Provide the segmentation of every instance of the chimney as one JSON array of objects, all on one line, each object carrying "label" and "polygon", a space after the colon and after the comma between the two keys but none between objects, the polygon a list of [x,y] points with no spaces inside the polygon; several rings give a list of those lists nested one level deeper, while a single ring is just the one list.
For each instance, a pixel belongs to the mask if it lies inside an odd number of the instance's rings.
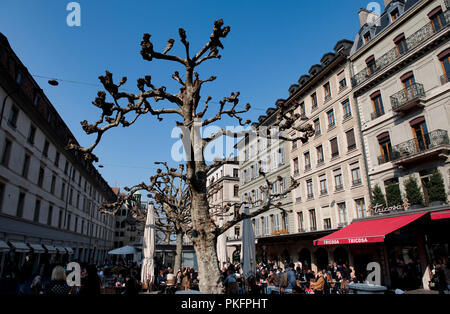
[{"label": "chimney", "polygon": [[[368,9],[361,8],[358,14],[359,14],[360,25],[361,27],[367,23],[371,23],[374,24],[377,20],[379,17],[379,15],[373,12],[366,10]],[[387,1],[389,0],[384,0]]]},{"label": "chimney", "polygon": [[367,9],[361,8],[358,14],[359,14],[360,26],[362,27],[365,23],[366,25],[367,19],[367,18],[370,12]]}]

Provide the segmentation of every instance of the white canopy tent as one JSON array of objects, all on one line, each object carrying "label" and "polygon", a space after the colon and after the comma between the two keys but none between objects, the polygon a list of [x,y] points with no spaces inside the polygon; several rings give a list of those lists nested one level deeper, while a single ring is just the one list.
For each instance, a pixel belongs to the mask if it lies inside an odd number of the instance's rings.
[{"label": "white canopy tent", "polygon": [[108,254],[111,255],[125,255],[134,254],[136,253],[136,249],[134,247],[130,246],[125,246],[109,251]]},{"label": "white canopy tent", "polygon": [[[243,274],[245,279],[247,279],[251,276],[256,274],[256,253],[254,233],[252,224],[250,219],[245,219],[243,222],[242,240],[241,257],[241,262]],[[250,209],[244,208],[244,213],[248,214]]]},{"label": "white canopy tent", "polygon": [[154,212],[154,208],[153,204],[149,204],[148,208],[143,240],[143,257],[141,273],[141,280],[143,283],[152,282],[154,275],[154,264],[155,240],[155,229]]}]

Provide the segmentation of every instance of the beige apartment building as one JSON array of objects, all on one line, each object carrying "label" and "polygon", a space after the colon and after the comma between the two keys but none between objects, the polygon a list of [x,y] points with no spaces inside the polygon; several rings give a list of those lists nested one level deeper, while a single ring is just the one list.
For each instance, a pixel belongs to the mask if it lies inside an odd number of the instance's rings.
[{"label": "beige apartment building", "polygon": [[[351,258],[345,248],[334,246],[325,248],[313,246],[313,240],[346,226],[355,218],[361,218],[368,215],[367,208],[369,201],[368,183],[365,175],[366,171],[356,107],[351,95],[349,64],[347,60],[353,41],[341,40],[336,45],[333,52],[326,53],[321,59],[321,63],[311,67],[308,75],[301,76],[298,82],[289,89],[290,96],[286,102],[296,108],[295,112],[302,116],[296,127],[312,124],[316,134],[305,143],[298,141],[291,142],[289,148],[291,175],[301,184],[292,195],[295,237],[291,236],[286,238],[288,252],[293,261],[300,261],[304,265],[314,270],[322,269],[334,261],[349,262]],[[293,138],[300,136],[294,131],[288,134]]]},{"label": "beige apartment building", "polygon": [[[256,211],[267,201],[267,197],[259,187],[267,186],[266,179],[258,174],[260,167],[265,174],[269,182],[273,182],[272,195],[285,193],[291,183],[291,174],[289,160],[289,153],[290,143],[275,138],[269,139],[263,136],[259,137],[250,132],[250,135],[241,140],[237,145],[240,164],[240,183],[239,194],[241,201],[248,200],[253,204],[249,209],[251,213]],[[294,218],[292,214],[292,201],[291,192],[276,200],[280,203],[283,210],[277,209],[272,209],[252,219],[254,232],[257,243],[257,260],[280,260],[289,259],[286,250],[282,249],[282,243],[277,242],[281,235],[288,235],[296,232],[294,225]],[[263,133],[270,132],[269,128],[275,124],[277,111],[275,108],[269,108],[264,116],[260,116],[257,123],[253,123],[253,128]],[[278,243],[276,246],[266,245],[266,241],[274,241]],[[276,134],[275,129],[272,134]],[[277,180],[278,176],[282,180]]]},{"label": "beige apartment building", "polygon": [[[239,163],[236,157],[228,160],[223,164],[215,167],[208,172],[207,177],[207,187],[209,195],[209,203],[212,208],[213,218],[218,225],[221,226],[233,218],[233,208],[226,212],[222,210],[228,203],[234,204],[239,202]],[[238,224],[231,228],[219,237],[219,242],[222,236],[227,243],[226,256],[226,261],[220,261],[223,263],[233,261],[233,256],[238,263],[240,258],[239,254],[241,243],[241,228],[240,224]]]},{"label": "beige apartment building", "polygon": [[[361,9],[360,14],[361,29],[357,36],[351,53],[353,94],[361,117],[361,126],[367,158],[368,172],[372,187],[376,184],[380,186],[384,192],[388,185],[397,185],[403,196],[405,192],[404,181],[411,175],[417,178],[427,205],[427,182],[434,169],[438,169],[443,175],[447,194],[450,193],[449,141],[448,134],[450,123],[450,86],[449,82],[450,68],[450,20],[449,1],[439,0],[417,0],[395,1],[384,0],[386,8],[380,17]],[[371,15],[375,24],[366,22]]]},{"label": "beige apartment building", "polygon": [[79,152],[67,151],[65,147],[70,139],[77,143],[72,133],[27,69],[15,53],[4,35],[0,33],[0,100],[1,106],[0,116],[0,275],[14,264],[20,268],[27,258],[33,263],[33,272],[39,273],[44,268],[54,262],[64,263],[76,260],[92,263],[104,263],[108,258],[107,252],[113,248],[114,228],[114,218],[100,213],[98,209],[102,202],[112,202],[116,200],[116,196],[108,184],[92,164],[84,160]]}]

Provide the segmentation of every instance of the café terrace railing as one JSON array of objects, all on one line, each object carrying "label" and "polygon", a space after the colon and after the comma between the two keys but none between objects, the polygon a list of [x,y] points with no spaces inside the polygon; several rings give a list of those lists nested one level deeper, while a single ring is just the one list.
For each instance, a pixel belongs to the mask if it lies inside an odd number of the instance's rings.
[{"label": "caf\u00e9 terrace railing", "polygon": [[396,46],[383,55],[375,60],[375,68],[373,73],[369,73],[368,69],[366,68],[354,75],[351,80],[354,88],[359,85],[368,79],[373,75],[377,73],[396,61],[404,55],[408,53],[409,50],[413,49],[430,38],[436,33],[448,28],[450,24],[450,10],[447,10],[444,14],[445,20],[445,24],[440,30],[436,31],[431,21],[424,26],[406,39],[406,43],[407,51],[403,54],[399,54]]},{"label": "caf\u00e9 terrace railing", "polygon": [[397,161],[404,158],[411,157],[416,155],[433,149],[442,145],[450,145],[448,134],[446,130],[439,129],[434,131],[424,134],[423,139],[412,139],[399,144],[394,146],[392,149],[391,161]]},{"label": "caf\u00e9 terrace railing", "polygon": [[421,97],[425,97],[425,90],[423,85],[419,83],[413,83],[409,89],[403,89],[390,97],[393,111],[402,110],[402,107],[409,103],[409,102],[413,100]]}]

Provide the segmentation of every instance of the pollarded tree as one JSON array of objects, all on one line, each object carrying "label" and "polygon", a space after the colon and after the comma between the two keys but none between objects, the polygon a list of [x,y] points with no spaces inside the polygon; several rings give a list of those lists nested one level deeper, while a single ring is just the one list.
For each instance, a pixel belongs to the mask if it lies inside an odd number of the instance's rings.
[{"label": "pollarded tree", "polygon": [[[186,176],[184,172],[184,166],[180,165],[178,170],[174,168],[169,168],[166,162],[156,162],[156,164],[161,164],[165,166],[165,171],[159,169],[156,175],[150,178],[150,184],[141,183],[132,187],[127,187],[123,188],[129,193],[120,193],[117,202],[102,205],[100,209],[102,212],[115,215],[124,204],[134,200],[134,195],[140,191],[145,191],[149,192],[148,197],[152,200],[151,204],[154,205],[155,225],[156,236],[161,240],[169,245],[173,240],[173,236],[175,236],[176,246],[176,252],[174,270],[181,269],[183,240],[185,236],[191,232],[192,228],[190,211],[191,207],[189,192],[186,183]],[[142,224],[146,223],[146,213],[139,211],[139,207],[133,207],[130,211],[130,215],[133,220]]]},{"label": "pollarded tree", "polygon": [[[223,293],[216,251],[217,236],[243,219],[251,218],[273,208],[277,204],[268,201],[261,209],[250,214],[236,213],[234,218],[221,227],[217,226],[211,216],[207,197],[206,178],[209,169],[217,164],[207,166],[204,156],[205,147],[222,136],[241,137],[249,132],[232,132],[226,129],[221,129],[216,133],[208,137],[202,137],[201,129],[219,121],[224,116],[236,119],[241,127],[251,123],[244,120],[241,115],[249,111],[251,105],[247,104],[243,109],[238,109],[240,92],[235,92],[219,101],[218,107],[213,114],[209,114],[209,103],[212,99],[209,95],[204,102],[203,109],[199,108],[201,97],[201,89],[204,84],[216,80],[214,75],[203,81],[195,69],[204,62],[214,59],[220,59],[219,48],[224,49],[221,40],[227,36],[230,31],[230,26],[223,27],[223,20],[216,20],[214,24],[212,33],[207,43],[195,54],[191,54],[189,43],[184,29],[179,29],[180,40],[185,49],[185,57],[168,54],[174,45],[175,39],[169,39],[163,52],[157,52],[150,40],[151,34],[144,34],[141,44],[141,56],[145,61],[166,60],[180,65],[184,72],[184,79],[177,70],[171,77],[181,85],[177,94],[169,93],[164,86],[157,87],[153,84],[150,74],[137,80],[138,93],[131,93],[120,90],[127,80],[124,76],[118,84],[114,82],[112,73],[106,71],[106,75],[98,77],[106,91],[99,91],[93,104],[102,110],[100,119],[91,125],[86,120],[80,123],[87,134],[96,134],[96,139],[90,147],[82,147],[70,142],[66,148],[80,151],[86,160],[99,161],[92,152],[100,142],[105,132],[119,126],[128,127],[143,115],[148,114],[155,115],[161,122],[164,115],[175,115],[181,119],[176,124],[182,131],[182,138],[186,160],[186,181],[188,185],[191,204],[191,217],[192,227],[191,238],[198,258],[200,290],[205,293]],[[283,103],[277,104],[277,132],[262,136],[284,138],[282,133],[293,128],[300,115],[294,113],[293,109]],[[296,138],[288,138],[288,140],[306,140],[313,133],[312,126],[296,129],[303,134]],[[155,108],[151,101],[170,103],[171,107],[163,106]],[[286,193],[297,186],[295,180]],[[261,136],[258,130],[249,131]]]}]

